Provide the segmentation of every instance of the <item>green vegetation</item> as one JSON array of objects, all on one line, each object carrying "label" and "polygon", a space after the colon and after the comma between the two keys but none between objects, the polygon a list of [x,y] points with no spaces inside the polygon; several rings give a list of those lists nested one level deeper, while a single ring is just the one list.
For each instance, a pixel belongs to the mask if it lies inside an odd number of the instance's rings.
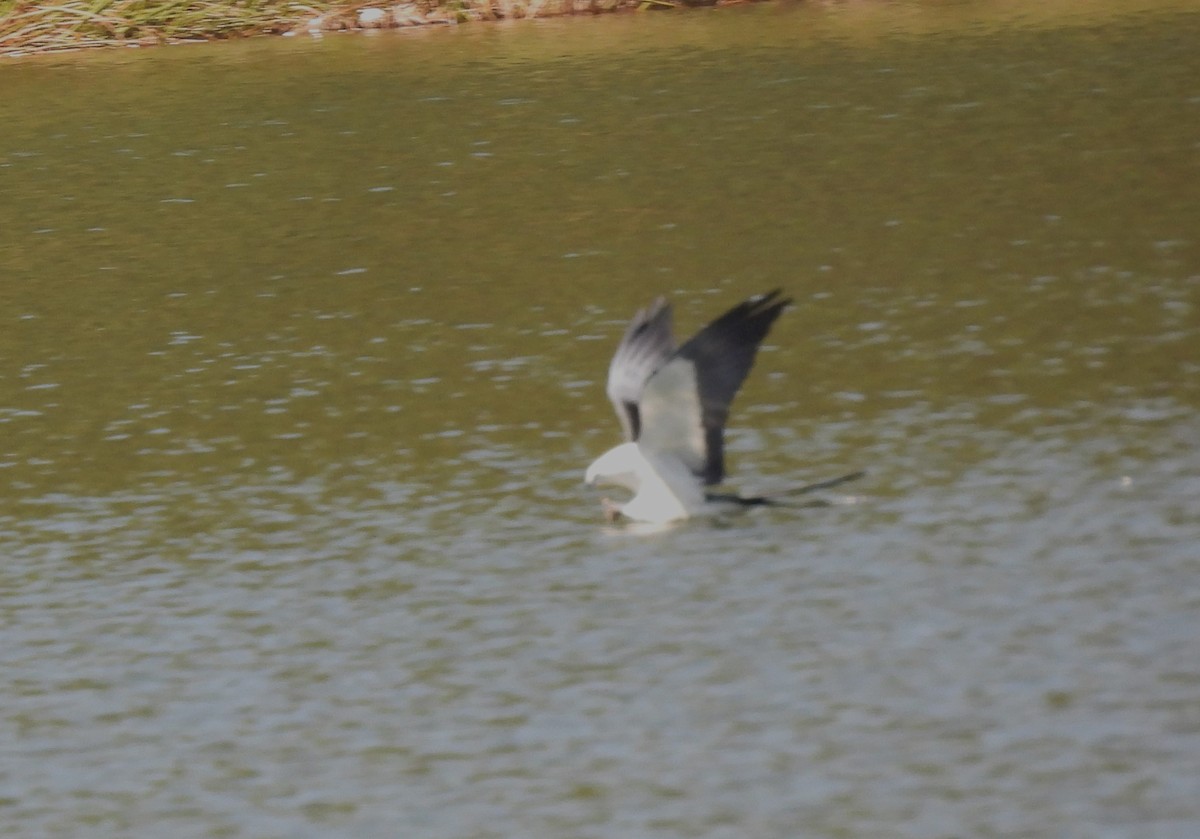
[{"label": "green vegetation", "polygon": [[300,31],[308,32],[456,23],[471,20],[504,19],[613,11],[620,9],[667,8],[684,5],[709,5],[717,0],[411,0],[382,0],[356,3],[300,2],[293,0],[219,0],[215,2],[190,2],[186,0],[60,0],[56,3],[0,0],[0,56],[104,46],[150,45]]}]

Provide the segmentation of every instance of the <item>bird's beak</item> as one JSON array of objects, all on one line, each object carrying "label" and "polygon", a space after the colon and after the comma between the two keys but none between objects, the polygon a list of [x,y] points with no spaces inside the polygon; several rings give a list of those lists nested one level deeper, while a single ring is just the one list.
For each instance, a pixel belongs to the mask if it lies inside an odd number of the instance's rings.
[{"label": "bird's beak", "polygon": [[618,522],[623,516],[620,505],[613,502],[610,498],[604,497],[601,502],[605,517],[610,524]]}]

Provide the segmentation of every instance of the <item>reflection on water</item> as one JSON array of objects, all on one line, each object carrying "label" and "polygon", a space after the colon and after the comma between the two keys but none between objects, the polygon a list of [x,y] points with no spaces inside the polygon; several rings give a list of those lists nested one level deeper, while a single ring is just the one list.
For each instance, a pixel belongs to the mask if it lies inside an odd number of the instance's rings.
[{"label": "reflection on water", "polygon": [[[1112,8],[1056,18],[1041,7],[862,7],[759,7],[677,19],[621,19],[26,60],[2,67],[0,417],[4,746],[0,822],[13,835],[797,836],[1137,836],[1192,837],[1200,828],[1197,619],[1200,332],[1197,328],[1197,16],[1159,3],[1134,16]],[[777,284],[794,296],[735,409],[728,452],[735,482],[762,491],[866,467],[855,505],[755,512],[647,536],[606,527],[581,472],[619,433],[601,389],[608,359],[629,315],[659,292],[672,294],[682,335],[723,305]]]}]

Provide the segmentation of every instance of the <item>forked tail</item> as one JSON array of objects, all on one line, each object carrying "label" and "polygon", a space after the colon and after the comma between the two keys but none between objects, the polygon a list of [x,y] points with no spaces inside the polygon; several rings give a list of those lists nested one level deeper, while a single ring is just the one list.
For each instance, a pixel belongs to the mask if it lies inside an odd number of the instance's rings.
[{"label": "forked tail", "polygon": [[706,497],[711,501],[735,503],[744,506],[774,506],[781,505],[786,506],[791,498],[798,496],[830,489],[860,478],[865,475],[865,471],[861,470],[851,473],[798,487],[756,496],[744,496],[733,494],[710,494]]}]

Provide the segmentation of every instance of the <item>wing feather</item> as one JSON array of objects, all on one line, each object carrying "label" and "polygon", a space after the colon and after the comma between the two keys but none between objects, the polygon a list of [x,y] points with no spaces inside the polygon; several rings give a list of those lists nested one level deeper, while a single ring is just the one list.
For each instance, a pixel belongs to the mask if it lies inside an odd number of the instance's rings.
[{"label": "wing feather", "polygon": [[671,306],[664,298],[659,298],[650,306],[637,312],[621,340],[610,364],[606,390],[620,420],[627,439],[635,442],[640,437],[643,424],[640,405],[646,384],[650,379],[674,353],[675,348],[671,325]]},{"label": "wing feather", "polygon": [[724,429],[732,402],[753,364],[759,347],[773,324],[791,300],[781,297],[781,290],[777,289],[737,305],[708,325],[656,367],[642,386],[636,416],[641,444],[655,454],[675,457],[684,462],[695,475],[709,485],[718,483],[724,479]]}]

